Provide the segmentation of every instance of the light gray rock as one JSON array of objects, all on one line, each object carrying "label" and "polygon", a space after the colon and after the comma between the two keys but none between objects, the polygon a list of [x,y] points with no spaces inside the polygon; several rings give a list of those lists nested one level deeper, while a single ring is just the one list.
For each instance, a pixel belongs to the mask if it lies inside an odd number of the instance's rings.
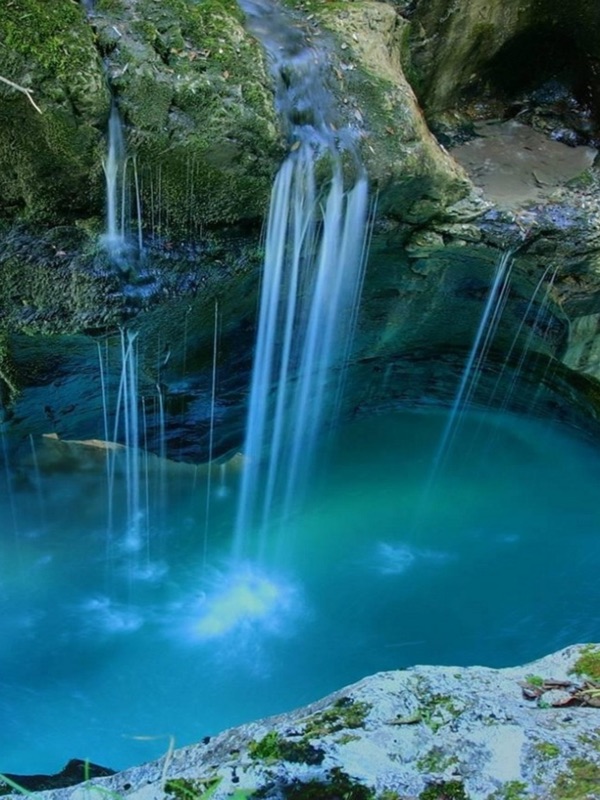
[{"label": "light gray rock", "polygon": [[[321,782],[326,797],[334,797],[332,786],[339,786],[340,796],[352,798],[468,798],[472,800],[517,800],[521,798],[583,799],[600,797],[600,709],[582,706],[554,708],[526,698],[522,688],[532,687],[542,695],[554,693],[556,681],[565,682],[564,692],[574,693],[589,678],[580,674],[583,645],[576,645],[522,667],[509,668],[416,666],[410,669],[376,674],[299,710],[228,730],[207,742],[167,753],[161,760],[71,788],[40,793],[40,800],[88,800],[99,792],[140,800],[162,800],[166,798],[245,798],[260,789],[260,798],[301,798],[297,787],[310,782],[313,793]],[[587,652],[600,653],[600,645],[587,646]]]}]

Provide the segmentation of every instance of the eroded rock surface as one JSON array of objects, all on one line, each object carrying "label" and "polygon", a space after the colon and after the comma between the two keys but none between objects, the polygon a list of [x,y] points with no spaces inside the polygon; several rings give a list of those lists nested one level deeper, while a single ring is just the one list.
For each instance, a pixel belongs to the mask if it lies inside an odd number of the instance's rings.
[{"label": "eroded rock surface", "polygon": [[[95,779],[78,787],[39,794],[41,800],[85,800],[93,792],[108,793],[132,800],[258,798],[285,800],[307,798],[350,798],[354,800],[562,800],[585,800],[597,797],[600,784],[600,713],[597,697],[600,675],[600,651],[597,646],[573,646],[522,667],[509,668],[416,666],[403,671],[380,673],[351,685],[314,704],[286,714],[234,728],[202,742],[167,753],[163,759],[105,778]],[[582,699],[583,686],[589,700]]]}]

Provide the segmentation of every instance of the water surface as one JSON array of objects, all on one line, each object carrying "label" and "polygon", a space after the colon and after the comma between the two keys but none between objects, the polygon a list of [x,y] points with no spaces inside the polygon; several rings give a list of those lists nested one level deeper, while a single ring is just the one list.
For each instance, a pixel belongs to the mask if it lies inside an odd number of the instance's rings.
[{"label": "water surface", "polygon": [[596,499],[600,476],[599,451],[564,428],[508,415],[469,415],[441,467],[431,481],[431,465],[446,419],[444,412],[396,412],[348,424],[327,442],[303,508],[289,521],[274,520],[260,563],[232,563],[230,557],[236,505],[236,480],[213,472],[207,531],[205,477],[191,469],[173,478],[141,475],[140,550],[128,548],[126,481],[116,481],[113,520],[108,521],[106,477],[102,469],[74,470],[28,466],[1,473],[0,596],[0,772],[56,772],[73,756],[118,769],[159,756],[167,750],[171,735],[180,746],[239,723],[301,705],[372,672],[423,663],[508,665],[524,662],[572,642],[599,640],[597,567],[600,555],[599,514]]}]

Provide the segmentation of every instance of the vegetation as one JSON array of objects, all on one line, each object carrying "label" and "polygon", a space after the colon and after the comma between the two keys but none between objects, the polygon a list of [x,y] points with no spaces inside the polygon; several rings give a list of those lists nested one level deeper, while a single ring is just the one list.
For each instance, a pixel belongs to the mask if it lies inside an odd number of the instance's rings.
[{"label": "vegetation", "polygon": [[571,669],[571,673],[597,681],[600,681],[600,648],[593,645],[588,645],[582,648],[581,653]]},{"label": "vegetation", "polygon": [[419,795],[419,800],[469,800],[468,796],[465,791],[462,781],[452,780],[450,781],[432,783],[424,790]]},{"label": "vegetation", "polygon": [[307,718],[304,733],[305,738],[318,738],[347,729],[355,729],[363,727],[367,716],[372,707],[369,703],[353,700],[347,696],[339,699],[330,707]]},{"label": "vegetation", "polygon": [[3,4],[0,20],[0,39],[4,49],[3,60],[8,58],[6,51],[10,53],[16,65],[18,56],[22,56],[26,62],[34,66],[38,76],[42,72],[68,82],[76,78],[79,71],[89,71],[90,47],[93,43],[93,33],[85,21],[82,6],[63,0],[54,0],[50,3],[37,0],[6,0]]},{"label": "vegetation", "polygon": [[271,731],[259,741],[254,741],[249,744],[248,751],[251,758],[269,763],[277,761],[284,761],[317,765],[322,763],[324,759],[324,751],[320,748],[315,747],[304,737],[298,741],[295,741],[281,737],[277,732]]},{"label": "vegetation", "polygon": [[372,789],[354,780],[339,768],[334,768],[328,772],[326,781],[316,780],[304,782],[295,781],[282,787],[282,797],[286,800],[376,800],[376,795]]},{"label": "vegetation", "polygon": [[598,796],[598,787],[600,787],[600,764],[581,758],[573,758],[568,763],[568,772],[562,773],[556,780],[552,795],[553,800],[585,800]]},{"label": "vegetation", "polygon": [[521,781],[515,781],[509,781],[506,783],[499,789],[489,796],[488,800],[526,800],[530,796],[527,792],[527,784]]},{"label": "vegetation", "polygon": [[532,686],[541,688],[544,684],[544,678],[538,675],[531,674],[526,676],[525,680],[528,684]]},{"label": "vegetation", "polygon": [[439,747],[434,747],[423,756],[417,760],[416,764],[419,770],[426,772],[442,772],[450,766],[454,764],[458,763],[458,758],[454,755],[450,755],[446,753]]},{"label": "vegetation", "polygon": [[164,789],[166,794],[178,800],[210,800],[222,779],[217,776],[204,779],[192,780],[180,778],[173,779],[166,781]]},{"label": "vegetation", "polygon": [[534,744],[535,749],[538,754],[545,759],[550,759],[558,757],[560,754],[560,748],[556,744],[549,742],[542,742]]},{"label": "vegetation", "polygon": [[450,696],[446,695],[435,694],[423,699],[419,711],[421,720],[435,732],[450,721],[462,714],[463,709],[458,706],[455,699]]}]

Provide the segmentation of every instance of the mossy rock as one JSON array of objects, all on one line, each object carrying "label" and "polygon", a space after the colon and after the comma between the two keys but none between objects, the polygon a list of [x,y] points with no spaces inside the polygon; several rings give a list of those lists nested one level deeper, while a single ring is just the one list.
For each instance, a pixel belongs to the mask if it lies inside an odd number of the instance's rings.
[{"label": "mossy rock", "polygon": [[94,37],[82,7],[68,0],[13,0],[4,5],[0,17],[0,74],[31,91],[42,113],[38,112],[23,94],[4,84],[0,85],[0,215],[6,219],[28,219],[46,223],[56,223],[97,212],[102,206],[102,130],[109,106],[109,95]]},{"label": "mossy rock", "polygon": [[189,237],[206,225],[225,224],[241,220],[262,218],[267,208],[273,177],[284,154],[274,106],[272,88],[261,46],[244,30],[242,14],[233,0],[206,0],[200,4],[191,0],[140,1],[133,10],[123,4],[120,11],[94,17],[101,49],[107,53],[108,72],[124,122],[129,155],[135,157],[140,176],[145,227],[166,236]]},{"label": "mossy rock", "polygon": [[446,209],[471,194],[472,187],[465,173],[441,148],[430,132],[401,66],[401,57],[406,46],[407,24],[390,4],[366,0],[354,2],[315,3],[311,8],[329,39],[327,47],[332,49],[332,87],[346,127],[354,133],[374,192],[378,193],[378,213],[395,217],[406,223],[421,225],[435,218],[443,218]]}]

